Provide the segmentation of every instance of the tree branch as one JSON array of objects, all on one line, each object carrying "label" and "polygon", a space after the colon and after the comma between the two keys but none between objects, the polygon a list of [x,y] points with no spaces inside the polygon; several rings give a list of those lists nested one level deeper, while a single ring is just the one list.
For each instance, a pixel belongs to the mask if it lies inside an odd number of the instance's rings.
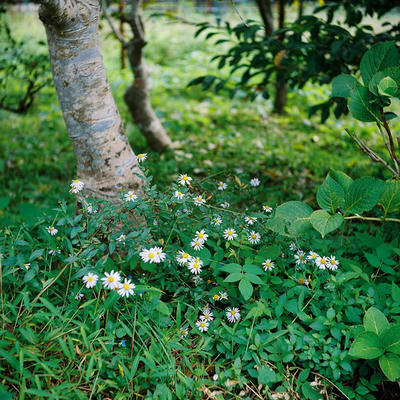
[{"label": "tree branch", "polygon": [[114,35],[121,43],[123,47],[126,47],[127,46],[127,42],[126,42],[121,34],[115,27],[111,17],[107,10],[107,5],[105,0],[101,0],[101,2],[103,14],[105,17]]},{"label": "tree branch", "polygon": [[384,113],[383,108],[380,108],[380,112],[383,123],[383,125],[387,134],[389,141],[389,152],[392,159],[395,165],[396,171],[399,172],[399,160],[396,155],[395,150],[393,138],[390,128],[388,124]]}]

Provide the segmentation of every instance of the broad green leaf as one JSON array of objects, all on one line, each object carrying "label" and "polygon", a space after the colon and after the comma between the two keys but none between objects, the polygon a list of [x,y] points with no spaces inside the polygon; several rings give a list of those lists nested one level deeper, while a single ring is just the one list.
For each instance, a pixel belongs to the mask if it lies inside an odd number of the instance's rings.
[{"label": "broad green leaf", "polygon": [[400,85],[400,70],[399,66],[394,66],[396,67],[391,67],[385,68],[385,69],[374,74],[369,83],[368,87],[370,91],[374,94],[378,96],[379,94],[378,89],[378,85],[384,77],[389,77],[396,82],[397,85]]},{"label": "broad green leaf", "polygon": [[238,264],[234,263],[229,263],[231,264],[227,264],[221,267],[220,270],[226,272],[230,273],[233,272],[239,272],[242,270],[242,266]]},{"label": "broad green leaf", "polygon": [[394,41],[389,42],[385,42],[379,43],[371,47],[364,55],[361,60],[360,67],[361,75],[365,85],[368,85],[373,76],[376,72],[381,71],[388,67],[392,67],[400,65],[400,57]]},{"label": "broad green leaf", "polygon": [[364,316],[363,324],[366,331],[375,332],[378,336],[385,330],[389,328],[389,323],[385,315],[381,311],[374,307],[370,307],[367,311]]},{"label": "broad green leaf", "polygon": [[344,219],[341,214],[336,214],[330,215],[327,211],[323,210],[317,210],[312,213],[310,218],[312,226],[320,233],[323,238],[324,238],[326,234],[335,230],[343,223]]},{"label": "broad green leaf", "polygon": [[377,334],[373,332],[365,331],[358,335],[355,339],[350,348],[349,353],[352,357],[360,358],[365,359],[374,359],[380,357],[384,351],[381,344]]},{"label": "broad green leaf", "polygon": [[268,220],[266,224],[266,228],[278,234],[285,235],[287,235],[286,230],[286,228],[287,220],[281,217],[274,216],[274,217]]},{"label": "broad green leaf", "polygon": [[395,212],[400,210],[400,182],[385,182],[385,190],[382,195],[379,203],[383,208],[385,212],[385,215]]},{"label": "broad green leaf", "polygon": [[392,296],[394,301],[400,303],[400,287],[393,282],[392,283]]},{"label": "broad green leaf", "polygon": [[318,391],[314,390],[311,386],[309,382],[305,382],[302,386],[302,391],[305,400],[320,400],[323,398]]},{"label": "broad green leaf", "polygon": [[258,384],[265,385],[270,385],[280,380],[276,373],[268,366],[262,366],[258,368]]},{"label": "broad green leaf", "polygon": [[378,87],[378,93],[383,96],[395,96],[398,90],[398,86],[396,82],[390,77],[386,76],[388,77],[385,77],[379,82]]},{"label": "broad green leaf", "polygon": [[264,283],[259,276],[251,273],[246,273],[245,276],[248,281],[252,283],[261,285],[264,284]]},{"label": "broad green leaf", "polygon": [[[273,219],[278,219],[282,222],[283,219],[284,224],[285,234],[287,232],[292,235],[296,235],[301,233],[305,230],[310,226],[309,218],[312,212],[311,207],[299,201],[288,201],[290,202],[284,203],[276,208],[275,216]],[[271,228],[267,222],[267,227],[271,229]],[[267,221],[271,223],[271,220]]]},{"label": "broad green leaf", "polygon": [[320,207],[325,210],[334,213],[344,202],[344,191],[340,184],[335,181],[329,174],[324,183],[318,188],[317,195],[317,201]]},{"label": "broad green leaf", "polygon": [[379,107],[376,102],[373,102],[374,98],[367,88],[363,86],[358,86],[352,90],[350,96],[348,106],[351,113],[354,118],[364,122],[371,122],[380,121],[380,116]]},{"label": "broad green leaf", "polygon": [[400,355],[400,325],[395,325],[390,327],[381,333],[380,338],[383,346],[385,350],[385,352],[390,352],[395,353]]},{"label": "broad green leaf", "polygon": [[347,98],[350,96],[351,90],[357,86],[361,85],[355,77],[351,75],[347,74],[341,74],[333,79],[332,84],[332,90],[331,97],[340,97]]},{"label": "broad green leaf", "polygon": [[392,353],[388,353],[383,355],[379,358],[379,364],[383,372],[387,378],[391,381],[397,381],[400,377],[400,357],[397,355]]},{"label": "broad green leaf", "polygon": [[244,272],[259,275],[263,274],[264,271],[259,267],[256,265],[250,264],[246,264],[243,266],[243,270]]},{"label": "broad green leaf", "polygon": [[350,213],[354,214],[358,214],[371,209],[377,204],[385,189],[385,183],[378,179],[370,177],[363,177],[352,182],[345,196],[345,203],[344,207],[346,215]]},{"label": "broad green leaf", "polygon": [[341,171],[332,170],[329,172],[329,176],[337,182],[342,188],[345,194],[353,181],[350,177],[343,172]]},{"label": "broad green leaf", "polygon": [[249,300],[250,299],[253,292],[253,287],[251,284],[246,278],[242,278],[239,283],[239,290],[245,300]]},{"label": "broad green leaf", "polygon": [[227,276],[229,277],[224,279],[224,282],[234,282],[238,281],[242,279],[243,275],[241,272],[234,272]]},{"label": "broad green leaf", "polygon": [[268,258],[272,260],[276,259],[281,253],[281,249],[279,246],[275,245],[270,245],[272,246],[265,246],[261,248],[258,254],[261,257],[265,259],[269,259]]}]

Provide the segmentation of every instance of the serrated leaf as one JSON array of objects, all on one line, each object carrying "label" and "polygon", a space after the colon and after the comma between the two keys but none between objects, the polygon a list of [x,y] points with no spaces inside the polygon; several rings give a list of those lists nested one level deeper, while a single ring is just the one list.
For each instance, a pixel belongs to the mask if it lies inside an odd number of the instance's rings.
[{"label": "serrated leaf", "polygon": [[380,338],[380,339],[385,350],[385,352],[391,352],[396,354],[400,354],[400,325],[395,325],[390,327],[381,333]]},{"label": "serrated leaf", "polygon": [[239,283],[239,290],[243,297],[246,301],[250,299],[253,292],[253,287],[249,281],[245,278],[242,278]]},{"label": "serrated leaf", "polygon": [[379,358],[379,364],[383,372],[387,378],[391,381],[397,381],[400,377],[400,357],[397,355],[392,353],[388,353],[383,355]]},{"label": "serrated leaf", "polygon": [[389,328],[389,323],[385,315],[381,311],[374,307],[370,307],[367,311],[364,316],[363,324],[366,331],[375,332],[378,336],[385,330]]},{"label": "serrated leaf", "polygon": [[379,201],[379,203],[383,208],[385,212],[385,215],[395,212],[400,210],[400,182],[385,182],[385,189]]},{"label": "serrated leaf", "polygon": [[318,188],[317,195],[317,201],[320,207],[325,210],[334,213],[344,202],[344,191],[341,185],[335,181],[332,177],[328,175],[328,176],[322,185]]},{"label": "serrated leaf", "polygon": [[378,179],[370,177],[363,177],[352,182],[345,196],[345,203],[344,207],[346,215],[350,213],[354,214],[358,214],[371,209],[377,204],[385,189],[385,183]]},{"label": "serrated leaf", "polygon": [[353,181],[350,177],[343,172],[341,171],[332,170],[329,172],[329,176],[337,182],[342,188],[345,194]]},{"label": "serrated leaf", "polygon": [[387,76],[382,79],[381,80],[378,85],[378,93],[383,96],[395,96],[397,92],[398,88],[397,84],[391,77]]},{"label": "serrated leaf", "polygon": [[378,89],[378,85],[383,78],[388,77],[389,77],[394,80],[399,86],[400,82],[400,69],[398,66],[396,66],[392,67],[385,68],[385,69],[374,74],[371,79],[368,86],[369,90],[374,94],[378,96],[379,94]]},{"label": "serrated leaf", "polygon": [[380,357],[384,351],[381,344],[377,334],[373,332],[367,331],[358,335],[352,344],[349,351],[349,355],[353,357],[365,359],[374,359]]},{"label": "serrated leaf", "polygon": [[302,386],[302,392],[304,396],[304,399],[309,400],[321,400],[322,398],[318,391],[314,390],[311,386],[309,382],[305,382]]},{"label": "serrated leaf", "polygon": [[371,122],[380,121],[380,114],[379,107],[376,102],[373,102],[374,98],[367,88],[363,86],[358,86],[352,90],[349,99],[348,106],[351,113],[354,118],[364,122]]},{"label": "serrated leaf", "polygon": [[351,75],[347,74],[341,74],[339,75],[333,79],[332,84],[332,90],[331,97],[340,97],[347,98],[350,96],[351,90],[355,88],[356,86],[361,85],[355,77]]},{"label": "serrated leaf", "polygon": [[338,214],[330,215],[327,211],[323,210],[317,210],[312,213],[310,219],[311,223],[315,230],[317,230],[321,235],[324,238],[326,234],[331,232],[335,230],[343,223],[344,219],[342,215]]}]

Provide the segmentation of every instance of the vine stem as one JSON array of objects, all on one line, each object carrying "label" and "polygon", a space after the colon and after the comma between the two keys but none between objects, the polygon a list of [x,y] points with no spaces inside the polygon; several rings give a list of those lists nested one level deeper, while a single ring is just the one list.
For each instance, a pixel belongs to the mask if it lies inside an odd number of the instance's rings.
[{"label": "vine stem", "polygon": [[344,219],[350,220],[354,219],[358,219],[370,221],[374,221],[383,222],[387,221],[400,223],[400,219],[394,218],[386,218],[370,217],[366,217],[359,215],[356,215],[352,216],[344,217]]}]

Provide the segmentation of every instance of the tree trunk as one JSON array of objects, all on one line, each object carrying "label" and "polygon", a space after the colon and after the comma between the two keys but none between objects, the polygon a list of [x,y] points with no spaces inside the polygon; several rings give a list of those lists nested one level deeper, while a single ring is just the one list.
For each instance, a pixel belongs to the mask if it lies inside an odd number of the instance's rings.
[{"label": "tree trunk", "polygon": [[271,1],[269,0],[256,0],[257,5],[264,24],[266,34],[266,38],[272,36],[274,31],[273,22],[273,16],[272,12]]},{"label": "tree trunk", "polygon": [[134,36],[127,44],[128,56],[134,76],[134,82],[126,91],[124,98],[135,123],[145,137],[148,144],[154,151],[162,151],[171,146],[171,140],[165,131],[160,121],[152,108],[150,100],[150,88],[151,86],[149,69],[145,62],[143,54],[143,48],[146,44],[143,21],[142,20],[142,0],[131,0],[132,9],[126,21],[130,26]]},{"label": "tree trunk", "polygon": [[136,158],[125,136],[121,118],[116,106],[107,79],[99,45],[98,24],[100,5],[98,0],[38,0],[41,4],[39,13],[46,29],[51,64],[54,82],[69,136],[72,141],[77,161],[77,176],[85,185],[85,193],[90,196],[105,199],[115,203],[119,203],[119,190],[131,189],[140,191],[141,179],[135,174],[140,174]]},{"label": "tree trunk", "polygon": [[[273,112],[277,114],[283,114],[287,99],[287,92],[288,86],[283,77],[282,78],[282,74],[278,69],[277,73],[275,87],[275,95]],[[284,28],[285,24],[285,0],[279,0],[279,29]],[[278,37],[281,42],[284,38],[284,35],[282,32]]]}]

